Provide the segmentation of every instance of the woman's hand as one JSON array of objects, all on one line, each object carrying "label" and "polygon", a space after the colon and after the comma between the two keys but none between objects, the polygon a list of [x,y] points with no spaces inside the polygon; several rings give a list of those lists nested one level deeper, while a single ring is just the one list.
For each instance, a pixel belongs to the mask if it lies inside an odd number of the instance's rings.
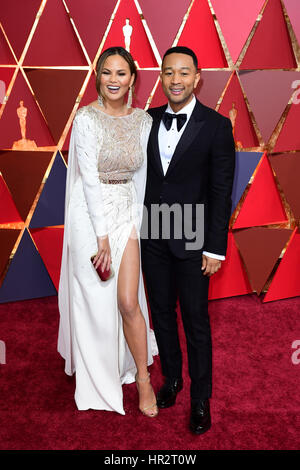
[{"label": "woman's hand", "polygon": [[98,247],[98,251],[93,260],[93,265],[94,263],[96,270],[100,264],[102,272],[109,269],[111,264],[111,253],[109,241],[107,234],[106,236],[98,237],[97,238]]}]

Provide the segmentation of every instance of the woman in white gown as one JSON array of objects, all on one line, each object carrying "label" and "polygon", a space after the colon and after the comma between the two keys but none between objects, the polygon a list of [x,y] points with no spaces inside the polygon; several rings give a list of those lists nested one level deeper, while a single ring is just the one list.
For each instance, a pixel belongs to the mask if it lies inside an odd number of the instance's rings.
[{"label": "woman in white gown", "polygon": [[[153,331],[149,329],[148,311],[140,265],[139,233],[141,225],[146,173],[146,150],[152,119],[143,109],[131,108],[130,97],[126,105],[124,99],[128,91],[130,95],[138,73],[131,55],[122,47],[109,48],[99,56],[96,68],[96,86],[98,93],[98,100],[80,108],[75,115],[70,139],[65,208],[65,227],[60,281],[58,297],[60,314],[58,350],[65,360],[65,373],[76,376],[75,402],[79,410],[93,409],[112,410],[124,415],[122,384],[136,381],[139,394],[139,408],[146,416],[153,417],[158,413],[155,396],[147,367],[153,362],[153,355],[157,353]],[[100,265],[104,270],[113,267],[115,275],[105,282],[101,281],[95,269]],[[96,253],[93,266],[89,258]]]}]

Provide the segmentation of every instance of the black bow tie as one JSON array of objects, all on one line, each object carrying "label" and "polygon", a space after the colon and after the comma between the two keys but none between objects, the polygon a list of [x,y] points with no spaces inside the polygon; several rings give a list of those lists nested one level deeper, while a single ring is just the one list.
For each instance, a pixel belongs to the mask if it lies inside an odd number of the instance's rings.
[{"label": "black bow tie", "polygon": [[180,130],[183,126],[185,123],[187,119],[187,114],[173,114],[166,112],[165,112],[162,119],[165,126],[168,131],[170,130],[172,123],[173,118],[176,118],[177,120],[177,130],[180,131]]}]

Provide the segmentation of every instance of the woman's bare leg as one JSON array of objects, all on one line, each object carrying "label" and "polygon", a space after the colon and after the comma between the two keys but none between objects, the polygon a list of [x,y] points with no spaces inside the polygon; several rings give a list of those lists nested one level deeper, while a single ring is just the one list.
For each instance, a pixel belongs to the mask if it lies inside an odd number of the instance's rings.
[{"label": "woman's bare leg", "polygon": [[[132,233],[128,241],[122,257],[118,278],[118,303],[123,321],[123,329],[126,340],[137,367],[137,374],[139,379],[138,386],[140,398],[140,409],[146,408],[156,402],[155,395],[148,378],[147,359],[147,344],[146,323],[138,302],[138,288],[140,268],[139,245],[135,235],[135,229],[134,227]],[[147,410],[147,415],[151,416],[157,413],[157,407]]]}]

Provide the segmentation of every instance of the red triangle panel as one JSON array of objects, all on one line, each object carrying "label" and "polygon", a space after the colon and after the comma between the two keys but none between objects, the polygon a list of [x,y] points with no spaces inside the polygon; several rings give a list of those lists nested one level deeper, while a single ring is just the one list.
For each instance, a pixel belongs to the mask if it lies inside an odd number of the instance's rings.
[{"label": "red triangle panel", "polygon": [[147,101],[154,86],[158,77],[158,73],[159,72],[155,71],[142,70],[138,72],[138,77],[135,88],[133,102],[133,106],[136,107],[145,108]]},{"label": "red triangle panel", "polygon": [[193,49],[197,56],[200,68],[223,68],[228,66],[220,40],[213,19],[207,0],[195,0],[177,45],[187,46]]},{"label": "red triangle panel", "polygon": [[236,62],[249,35],[252,28],[263,5],[265,0],[252,0],[247,2],[247,6],[245,8],[245,2],[238,0],[211,0],[212,5],[223,34],[234,64]]},{"label": "red triangle panel", "polygon": [[300,220],[300,193],[299,189],[300,173],[300,152],[295,153],[274,155],[269,157],[270,161],[280,185],[284,193],[284,195],[292,210],[293,214],[295,218]]},{"label": "red triangle panel", "polygon": [[5,106],[0,122],[0,148],[5,149],[13,148],[14,144],[19,146],[18,141],[22,139],[20,119],[18,115],[18,109],[20,106],[20,101],[23,101],[23,106],[27,109],[26,120],[26,134],[25,138],[30,142],[25,143],[32,149],[38,147],[53,146],[54,142],[47,125],[43,117],[21,72],[19,72],[16,79],[8,100]]},{"label": "red triangle panel", "polygon": [[234,137],[235,141],[240,148],[258,147],[258,141],[250,116],[239,81],[238,76],[234,73],[231,79],[220,106],[219,112],[225,116],[230,117],[232,108],[235,108],[236,112],[235,123],[232,119]]},{"label": "red triangle panel", "polygon": [[67,0],[66,3],[73,19],[76,27],[92,62],[93,61],[101,42],[116,4],[116,0],[101,0],[101,6],[99,9],[99,0],[85,0],[83,5],[82,1]]},{"label": "red triangle panel", "polygon": [[20,0],[1,1],[1,22],[9,41],[13,48],[17,58],[20,58],[32,27],[34,23],[38,10],[41,4],[41,0],[20,1]]},{"label": "red triangle panel", "polygon": [[1,248],[0,253],[0,285],[1,285],[9,260],[12,250],[16,242],[20,232],[20,230],[4,229],[0,229],[0,244]]},{"label": "red triangle panel", "polygon": [[292,26],[295,34],[297,38],[299,45],[300,43],[300,24],[299,5],[299,1],[297,0],[284,0],[284,4]]},{"label": "red triangle panel", "polygon": [[63,228],[57,227],[50,228],[46,228],[31,230],[31,233],[36,244],[39,252],[41,256],[49,274],[53,283],[57,290],[59,285],[60,271],[62,250],[63,240]]},{"label": "red triangle panel", "polygon": [[[181,0],[176,2],[172,2],[172,6],[170,9],[170,4],[168,1],[154,0],[138,0],[145,19],[160,53],[162,58],[166,50],[172,46],[182,22],[185,14],[190,4],[190,0]],[[168,22],[167,27],[162,27],[162,18],[167,18]]]},{"label": "red triangle panel", "polygon": [[291,85],[295,81],[300,79],[300,72],[273,70],[257,70],[259,71],[240,72],[239,76],[248,99],[250,107],[252,111],[265,143],[268,142],[293,92]]},{"label": "red triangle panel", "polygon": [[240,67],[242,69],[265,69],[276,68],[281,69],[286,68],[288,69],[297,67],[289,35],[280,0],[269,0],[264,11],[262,18],[256,30]]},{"label": "red triangle panel", "polygon": [[300,114],[300,108],[299,104],[300,100],[300,95],[295,94],[294,100],[289,110],[275,145],[273,152],[282,152],[290,150],[300,150],[300,134],[299,130]]},{"label": "red triangle panel", "polygon": [[126,24],[126,19],[129,19],[129,23],[132,27],[132,32],[130,40],[130,52],[140,68],[158,67],[158,65],[148,38],[144,28],[139,14],[135,5],[134,0],[121,0],[120,4],[104,45],[103,49],[118,45],[125,47],[125,42],[123,28]]},{"label": "red triangle panel", "polygon": [[164,93],[162,87],[160,79],[159,81],[152,99],[150,106],[150,108],[155,107],[161,106],[167,103],[167,99]]},{"label": "red triangle panel", "polygon": [[61,0],[52,0],[47,2],[41,16],[24,60],[24,65],[53,66],[87,65],[87,62],[66,10]]},{"label": "red triangle panel", "polygon": [[274,301],[280,299],[298,296],[300,295],[300,279],[299,275],[300,257],[300,233],[295,229],[285,253],[279,265],[272,282],[264,298],[264,302]]},{"label": "red triangle panel", "polygon": [[80,107],[87,105],[93,101],[97,100],[96,80],[96,74],[97,73],[93,72],[92,73],[87,84],[83,95],[80,102]]},{"label": "red triangle panel", "polygon": [[221,71],[202,71],[201,76],[200,83],[196,90],[195,94],[198,99],[205,105],[215,109],[218,101],[222,94],[229,79],[231,72],[229,71]]},{"label": "red triangle panel", "polygon": [[0,30],[0,64],[7,65],[16,65],[16,62],[7,42],[5,37],[1,29]]},{"label": "red triangle panel", "polygon": [[0,224],[3,224],[17,222],[23,222],[13,200],[9,190],[0,172]]},{"label": "red triangle panel", "polygon": [[263,227],[254,227],[251,228],[240,230],[234,232],[234,237],[246,267],[253,290],[260,294],[270,275],[274,266],[280,255],[290,236],[292,231],[287,229],[275,229]]},{"label": "red triangle panel", "polygon": [[228,242],[226,258],[222,263],[221,269],[211,277],[209,287],[209,300],[234,296],[247,294],[253,292],[244,268],[243,263],[238,250],[236,246],[232,232],[229,232],[228,237]]},{"label": "red triangle panel", "polygon": [[5,67],[1,67],[0,70],[0,105],[3,104],[6,93],[12,78],[15,71],[15,68]]},{"label": "red triangle panel", "polygon": [[282,223],[287,221],[286,214],[274,179],[272,170],[269,163],[266,155],[264,155],[258,169],[254,179],[249,189],[248,193],[233,227],[234,229],[248,227]]},{"label": "red triangle panel", "polygon": [[48,152],[28,151],[13,151],[9,152],[4,152],[0,153],[0,170],[8,187],[18,211],[23,220],[25,220],[41,185],[45,173],[50,161],[52,154]]},{"label": "red triangle panel", "polygon": [[27,69],[26,73],[35,95],[44,114],[52,134],[55,142],[58,143],[67,122],[74,106],[78,95],[88,72],[85,70],[68,70],[34,69]]}]

